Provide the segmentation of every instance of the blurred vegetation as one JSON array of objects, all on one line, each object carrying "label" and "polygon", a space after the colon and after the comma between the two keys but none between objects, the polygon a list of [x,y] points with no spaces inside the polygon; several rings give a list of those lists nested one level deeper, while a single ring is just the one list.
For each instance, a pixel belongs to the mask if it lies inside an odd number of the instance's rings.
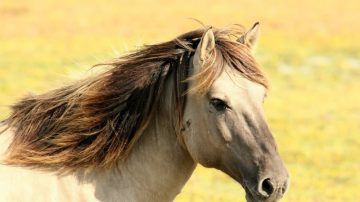
[{"label": "blurred vegetation", "polygon": [[[360,16],[360,3],[354,0],[302,1],[286,1],[282,0],[266,1],[257,0],[229,1],[164,1],[135,0],[130,2],[110,0],[105,2],[98,0],[78,1],[2,0],[0,6],[0,118],[5,118],[9,113],[7,106],[29,92],[43,92],[89,73],[88,69],[94,64],[106,61],[138,46],[168,40],[186,31],[200,27],[198,23],[187,19],[192,17],[214,26],[222,26],[238,22],[249,28],[256,20],[261,22],[262,36],[256,54],[259,62],[263,65],[272,85],[265,107],[270,125],[278,142],[279,150],[289,170],[291,177],[291,186],[283,201],[295,202],[342,201],[358,201],[360,197],[359,189],[360,179]],[[176,201],[244,201],[244,193],[240,185],[218,171],[199,166],[190,180]]]}]

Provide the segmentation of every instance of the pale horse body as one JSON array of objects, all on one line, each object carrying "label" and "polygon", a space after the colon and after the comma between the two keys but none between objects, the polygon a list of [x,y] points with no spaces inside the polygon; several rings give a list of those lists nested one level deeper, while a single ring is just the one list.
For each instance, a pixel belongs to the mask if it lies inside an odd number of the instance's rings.
[{"label": "pale horse body", "polygon": [[[277,152],[276,147],[265,121],[262,109],[262,104],[266,91],[265,87],[246,78],[237,71],[225,64],[224,69],[208,89],[205,96],[200,96],[196,93],[188,93],[183,117],[185,126],[182,130],[181,144],[174,128],[173,105],[172,99],[174,87],[171,76],[165,81],[166,87],[159,102],[163,109],[151,119],[143,133],[133,147],[126,161],[118,161],[118,167],[104,171],[78,172],[62,175],[50,172],[13,165],[0,165],[0,201],[7,201],[106,201],[172,201],[178,195],[196,167],[197,163],[222,170],[242,185],[247,192],[247,201],[277,201],[284,193],[288,185],[288,175]],[[215,47],[216,40],[210,28],[203,35],[192,58],[192,74],[200,72],[205,59]],[[0,135],[0,151],[4,159],[5,152],[13,137],[11,128]],[[240,40],[244,45],[251,46],[257,36],[258,23],[250,31],[244,34]],[[189,84],[190,90],[195,81],[191,80]]]}]

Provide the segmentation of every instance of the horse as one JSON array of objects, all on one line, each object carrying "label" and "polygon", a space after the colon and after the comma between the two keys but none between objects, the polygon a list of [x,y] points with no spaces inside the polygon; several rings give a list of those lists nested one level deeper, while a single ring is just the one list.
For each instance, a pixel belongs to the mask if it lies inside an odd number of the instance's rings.
[{"label": "horse", "polygon": [[139,202],[146,201],[173,201],[192,174],[197,164],[221,170],[240,184],[245,190],[247,202],[267,202],[278,201],[285,193],[289,184],[289,174],[277,150],[276,144],[265,118],[262,105],[268,89],[268,81],[259,63],[255,60],[252,52],[259,35],[259,23],[255,23],[250,30],[246,30],[240,26],[232,26],[221,28],[206,26],[183,34],[170,41],[151,45],[147,45],[113,60],[94,66],[104,71],[41,94],[26,96],[11,106],[11,114],[1,122],[0,150],[1,154],[0,177],[0,197],[5,201],[100,201],[104,202],[119,201]]}]

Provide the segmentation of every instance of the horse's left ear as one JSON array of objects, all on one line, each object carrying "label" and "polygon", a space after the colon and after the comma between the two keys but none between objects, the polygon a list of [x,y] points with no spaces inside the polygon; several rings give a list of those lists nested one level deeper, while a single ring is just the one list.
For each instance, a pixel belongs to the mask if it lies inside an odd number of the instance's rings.
[{"label": "horse's left ear", "polygon": [[245,45],[251,49],[252,50],[254,49],[258,40],[260,33],[259,24],[260,26],[259,22],[256,22],[252,27],[252,28],[242,35],[237,41]]},{"label": "horse's left ear", "polygon": [[199,72],[202,67],[205,63],[206,59],[210,56],[211,52],[215,49],[215,39],[214,34],[211,27],[203,34],[203,35],[196,49],[194,57],[194,64],[195,72]]}]

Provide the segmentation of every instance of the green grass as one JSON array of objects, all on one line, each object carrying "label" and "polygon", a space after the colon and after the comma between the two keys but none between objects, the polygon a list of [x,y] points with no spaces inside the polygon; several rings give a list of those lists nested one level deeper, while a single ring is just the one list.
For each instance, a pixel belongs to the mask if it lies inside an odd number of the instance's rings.
[{"label": "green grass", "polygon": [[[360,3],[356,1],[315,1],[305,0],[300,2],[290,1],[222,1],[210,3],[206,1],[156,1],[137,0],[131,3],[112,1],[77,1],[73,4],[71,0],[60,1],[21,1],[0,1],[0,118],[5,118],[9,113],[7,106],[28,92],[42,92],[87,74],[91,65],[108,60],[129,49],[133,49],[142,44],[164,41],[188,30],[199,27],[199,24],[186,18],[193,17],[220,27],[232,23],[244,23],[248,28],[255,21],[261,21],[262,35],[256,55],[271,81],[271,90],[265,104],[268,120],[278,144],[280,152],[291,174],[291,186],[283,201],[293,202],[344,201],[357,201],[360,197],[359,189],[360,177],[360,71],[360,14]],[[244,201],[244,193],[241,186],[221,172],[199,166],[190,180],[176,201]]]}]

